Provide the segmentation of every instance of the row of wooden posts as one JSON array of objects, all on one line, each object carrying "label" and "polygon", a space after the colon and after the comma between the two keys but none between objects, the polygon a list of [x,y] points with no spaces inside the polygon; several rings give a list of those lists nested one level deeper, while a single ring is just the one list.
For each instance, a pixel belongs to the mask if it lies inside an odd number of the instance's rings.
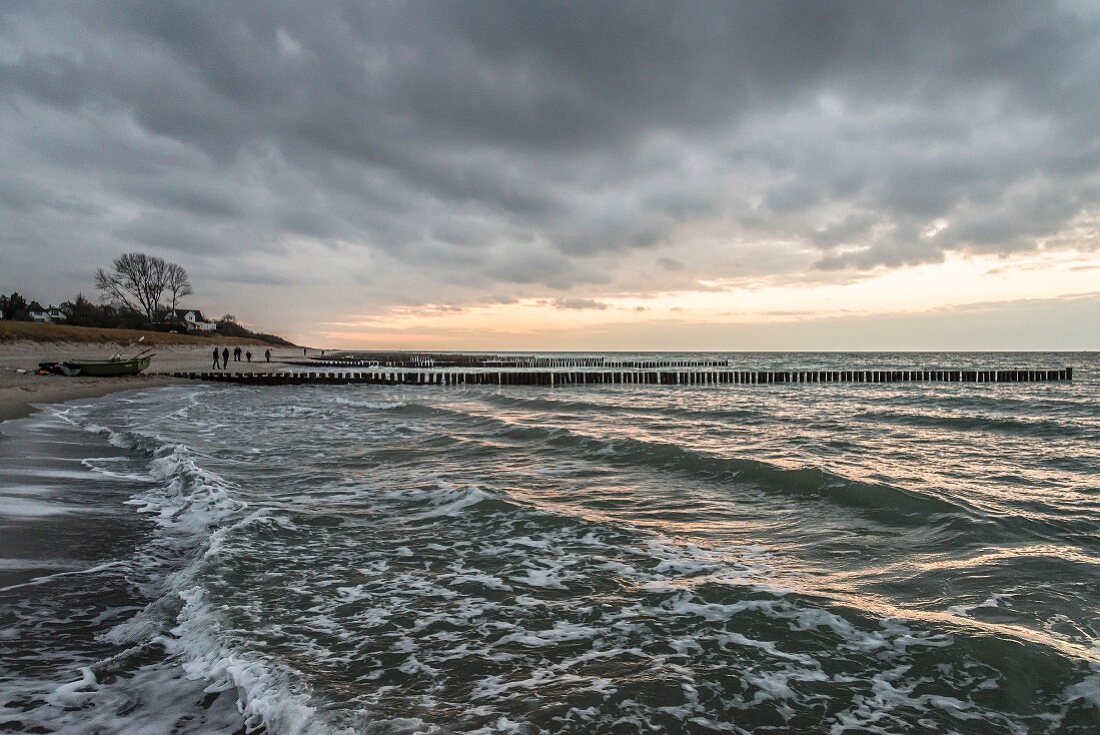
[{"label": "row of wooden posts", "polygon": [[423,371],[321,371],[261,373],[239,372],[173,372],[174,377],[208,381],[263,385],[319,384],[450,385],[522,385],[555,386],[590,384],[717,385],[721,384],[760,385],[801,383],[867,383],[934,382],[997,383],[1068,381],[1073,379],[1073,367],[1049,369],[1000,369],[792,371],[708,370],[661,370],[639,371],[610,370],[572,371],[439,370]]},{"label": "row of wooden posts", "polygon": [[731,360],[725,359],[634,360],[630,359],[609,359],[605,357],[546,357],[522,355],[462,355],[434,354],[430,355],[395,353],[367,357],[359,356],[332,356],[286,361],[293,366],[351,368],[359,367],[414,368],[452,368],[456,367],[479,368],[560,369],[566,368],[587,369],[641,369],[646,370],[676,368],[731,368]]}]

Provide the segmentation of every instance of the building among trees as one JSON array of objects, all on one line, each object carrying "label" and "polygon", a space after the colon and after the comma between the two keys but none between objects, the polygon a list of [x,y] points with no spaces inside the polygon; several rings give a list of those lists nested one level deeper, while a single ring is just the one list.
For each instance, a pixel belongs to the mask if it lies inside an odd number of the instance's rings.
[{"label": "building among trees", "polygon": [[167,325],[178,325],[188,332],[213,332],[217,330],[218,324],[206,320],[201,311],[193,309],[174,308],[169,310],[162,321]]},{"label": "building among trees", "polygon": [[35,301],[33,301],[28,308],[28,314],[31,321],[42,323],[64,323],[69,321],[68,316],[61,308],[52,306],[44,308]]}]

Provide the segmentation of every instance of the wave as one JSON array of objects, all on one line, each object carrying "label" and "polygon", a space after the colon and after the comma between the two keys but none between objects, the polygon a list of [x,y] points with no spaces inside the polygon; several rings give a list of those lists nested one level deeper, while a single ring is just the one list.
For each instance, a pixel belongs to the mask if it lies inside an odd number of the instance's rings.
[{"label": "wave", "polygon": [[[54,411],[59,418],[89,432],[102,434],[110,444],[147,458],[146,473],[114,473],[108,464],[102,471],[114,477],[151,481],[149,487],[124,501],[154,522],[154,533],[124,565],[148,601],[135,615],[99,634],[102,640],[119,646],[114,656],[80,667],[77,680],[62,684],[40,697],[41,706],[22,712],[16,721],[25,727],[58,728],[73,734],[124,730],[140,721],[157,731],[187,733],[234,732],[239,730],[285,732],[307,735],[332,732],[308,703],[312,695],[288,686],[289,674],[279,666],[225,645],[219,633],[223,625],[218,607],[207,600],[202,581],[204,569],[230,563],[220,558],[224,536],[251,524],[280,523],[264,509],[252,510],[225,479],[200,465],[190,447],[133,429],[115,429],[83,420],[81,411],[64,408]],[[19,685],[26,692],[42,686],[25,681]],[[84,464],[93,472],[101,471],[94,462]]]},{"label": "wave", "polygon": [[[584,413],[598,413],[605,416],[608,412],[630,415],[665,415],[683,418],[736,419],[760,418],[762,414],[753,408],[727,407],[700,410],[677,404],[639,406],[627,403],[586,401],[575,398],[563,399],[523,396],[500,392],[486,394],[480,397],[488,403],[501,406],[548,411],[558,414],[571,412]],[[608,392],[604,395],[621,399],[625,391],[619,390],[620,386],[613,386],[616,390]]]},{"label": "wave", "polygon": [[[252,473],[238,457],[207,460],[198,448],[143,431],[84,425],[138,456],[141,469],[92,461],[89,469],[150,485],[128,500],[155,528],[131,567],[151,599],[147,607],[105,634],[123,649],[118,657],[82,668],[50,695],[54,719],[23,722],[74,733],[124,730],[143,718],[152,730],[186,733],[260,731],[310,735],[342,731],[412,731],[453,725],[526,731],[608,731],[646,722],[674,729],[710,717],[760,730],[907,729],[920,719],[964,732],[1069,726],[1094,712],[1100,672],[1052,649],[986,635],[973,622],[995,610],[983,587],[951,613],[959,620],[931,625],[885,616],[874,606],[776,588],[767,549],[701,548],[645,528],[568,513],[491,474],[533,478],[551,456],[637,482],[633,500],[654,511],[644,492],[652,477],[674,479],[661,487],[702,486],[726,508],[745,496],[776,499],[768,507],[822,510],[825,502],[889,525],[918,527],[914,537],[976,534],[996,523],[1017,529],[1018,519],[996,517],[965,502],[882,482],[857,480],[824,466],[795,467],[628,435],[594,435],[614,428],[579,420],[567,427],[520,424],[520,412],[463,405],[465,398],[553,415],[595,411],[595,404],[472,393],[438,406],[410,391],[396,392],[394,401],[354,400],[352,391],[319,391],[315,399],[349,411],[289,410],[277,436],[246,423],[236,435],[279,458],[290,489],[262,481],[263,496],[226,478],[272,477],[267,466]],[[277,444],[308,424],[313,436],[279,456]],[[342,420],[370,410],[368,435],[361,421]],[[302,478],[312,465],[325,470],[317,481]],[[540,696],[550,709],[529,710],[531,698]],[[554,488],[554,476],[535,488]]]},{"label": "wave", "polygon": [[942,525],[957,529],[985,524],[979,511],[961,500],[955,502],[892,485],[856,480],[820,467],[783,467],[758,459],[720,456],[673,444],[630,438],[603,438],[579,433],[567,428],[520,424],[500,417],[464,410],[454,405],[444,406],[407,402],[388,409],[404,418],[449,420],[466,430],[480,431],[495,441],[515,442],[545,452],[566,452],[606,464],[677,472],[703,479],[714,485],[749,486],[781,495],[818,499],[862,512],[881,522],[901,526]]},{"label": "wave", "polygon": [[[772,492],[818,497],[840,505],[876,514],[877,520],[908,525],[930,522],[958,525],[958,521],[986,526],[994,524],[1010,532],[1034,533],[1044,537],[1056,532],[1080,532],[1071,518],[1056,519],[1030,513],[1013,518],[976,505],[957,496],[951,498],[890,483],[854,479],[822,466],[789,467],[754,458],[724,456],[670,443],[626,437],[598,437],[565,427],[524,423],[525,417],[509,418],[473,410],[459,403],[438,404],[410,402],[389,409],[403,419],[430,420],[452,424],[463,434],[473,430],[492,440],[518,443],[544,451],[562,450],[602,462],[624,465],[637,465],[681,472],[718,483],[750,484]],[[564,418],[559,411],[583,405],[599,409],[599,405],[573,401],[562,404],[551,399],[518,398],[495,394],[476,397],[489,404],[523,407],[545,404],[554,407],[554,421]],[[1073,472],[1079,470],[1078,465],[1067,459],[1060,462]],[[829,441],[822,444],[835,450],[839,442]],[[713,418],[722,412],[696,412]],[[899,420],[906,414],[894,413]],[[850,446],[839,441],[840,448]],[[453,431],[444,426],[441,431]]]},{"label": "wave", "polygon": [[486,430],[490,437],[543,446],[544,451],[566,451],[611,464],[647,467],[701,477],[716,483],[749,484],[770,491],[799,496],[813,496],[848,507],[877,512],[880,519],[906,525],[927,523],[932,517],[945,516],[976,518],[979,513],[962,502],[953,502],[892,485],[855,480],[819,467],[786,468],[756,459],[719,456],[672,444],[629,438],[600,438],[582,434],[560,427],[551,428],[517,424],[500,418],[427,405],[408,405],[399,410],[422,416],[447,415],[461,420],[465,426],[475,426]]},{"label": "wave", "polygon": [[1092,431],[1073,424],[1054,420],[1048,417],[1032,418],[983,415],[977,414],[959,415],[873,410],[860,413],[854,418],[867,421],[888,423],[910,427],[916,426],[946,429],[959,432],[983,431],[1032,437],[1055,438],[1099,438]]},{"label": "wave", "polygon": [[892,485],[854,480],[819,467],[786,468],[755,459],[721,457],[674,445],[634,439],[598,440],[574,436],[566,438],[559,435],[550,439],[550,444],[577,446],[593,454],[607,457],[612,460],[674,470],[711,479],[717,482],[746,483],[769,490],[791,495],[816,497],[849,507],[882,512],[879,518],[906,524],[912,523],[925,524],[935,515],[969,515],[971,510],[961,505]]},{"label": "wave", "polygon": [[880,523],[905,527],[930,526],[965,543],[966,536],[984,543],[991,539],[990,532],[1048,540],[1066,537],[1088,546],[1095,544],[1093,523],[1087,518],[1053,516],[1045,505],[1031,511],[1017,506],[998,509],[978,505],[956,495],[950,498],[882,482],[871,482],[852,478],[820,466],[788,467],[753,458],[724,456],[675,444],[628,437],[599,437],[561,426],[550,427],[524,423],[451,404],[443,406],[411,402],[393,410],[403,418],[444,420],[463,432],[474,431],[496,442],[519,444],[534,451],[580,457],[609,466],[648,468],[665,472],[675,472],[701,479],[718,488],[727,487],[732,491],[751,488],[782,497],[816,499],[858,512]]}]

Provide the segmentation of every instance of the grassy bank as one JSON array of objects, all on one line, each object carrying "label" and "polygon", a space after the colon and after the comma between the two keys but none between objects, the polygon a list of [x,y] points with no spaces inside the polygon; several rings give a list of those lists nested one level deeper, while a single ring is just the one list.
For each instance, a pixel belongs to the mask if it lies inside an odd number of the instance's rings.
[{"label": "grassy bank", "polygon": [[144,343],[150,345],[254,345],[259,346],[270,344],[257,339],[219,335],[205,336],[169,333],[144,330],[95,328],[41,323],[8,321],[0,321],[0,343],[17,341],[104,344],[128,344],[144,337]]}]

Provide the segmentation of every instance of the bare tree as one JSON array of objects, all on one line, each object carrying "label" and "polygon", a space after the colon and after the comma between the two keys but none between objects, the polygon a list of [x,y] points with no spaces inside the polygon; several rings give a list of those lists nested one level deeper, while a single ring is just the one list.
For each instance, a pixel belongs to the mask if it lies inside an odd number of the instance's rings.
[{"label": "bare tree", "polygon": [[[114,259],[112,271],[108,272],[101,268],[96,270],[95,278],[96,286],[108,300],[121,307],[144,315],[151,324],[155,321],[161,308],[161,302],[165,292],[169,285],[169,270],[172,265],[158,257],[139,253],[126,253]],[[187,282],[185,272],[183,281]]]},{"label": "bare tree", "polygon": [[194,293],[190,284],[186,270],[181,266],[175,263],[167,263],[167,288],[169,296],[170,304],[169,308],[173,311],[177,308],[179,300]]}]

